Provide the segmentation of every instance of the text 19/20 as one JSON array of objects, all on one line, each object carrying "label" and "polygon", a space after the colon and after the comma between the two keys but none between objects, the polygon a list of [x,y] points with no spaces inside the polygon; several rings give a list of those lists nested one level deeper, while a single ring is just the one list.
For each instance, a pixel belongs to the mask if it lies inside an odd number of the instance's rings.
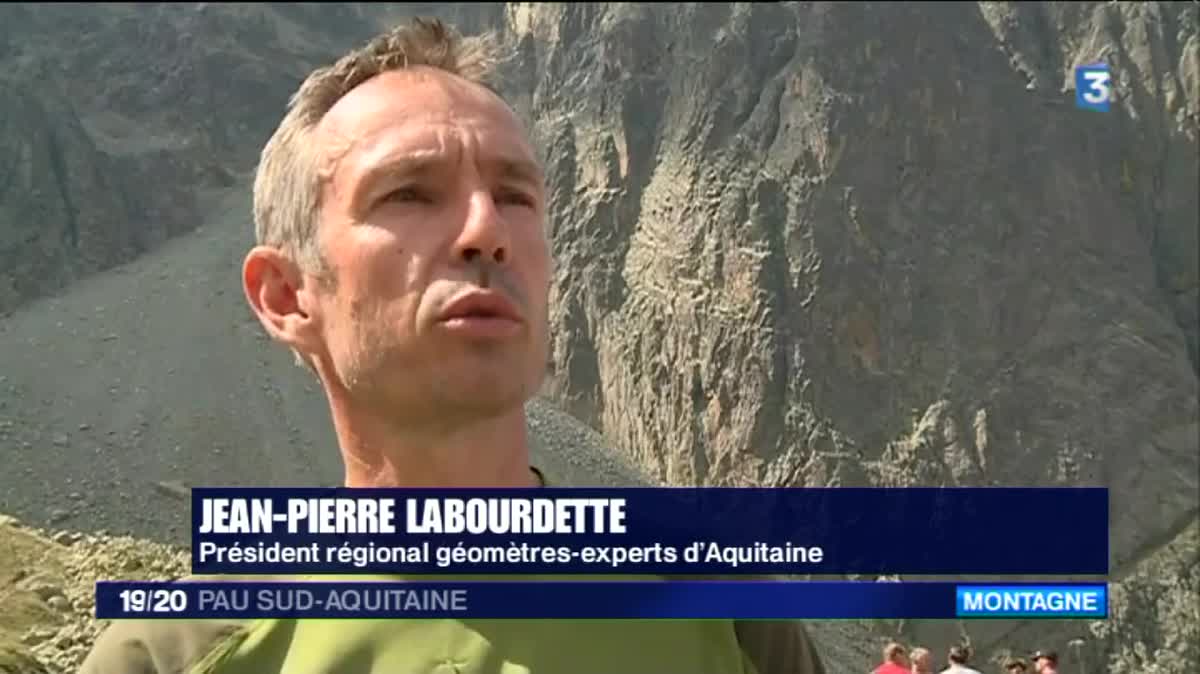
[{"label": "text 19/20", "polygon": [[132,614],[147,613],[177,613],[186,611],[188,604],[187,593],[181,589],[126,589],[119,593],[123,612]]}]

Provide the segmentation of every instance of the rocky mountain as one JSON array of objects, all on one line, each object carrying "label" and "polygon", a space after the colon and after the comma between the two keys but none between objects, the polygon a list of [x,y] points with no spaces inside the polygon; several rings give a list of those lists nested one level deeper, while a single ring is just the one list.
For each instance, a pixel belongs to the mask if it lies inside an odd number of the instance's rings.
[{"label": "rocky mountain", "polygon": [[[663,480],[674,483],[822,485],[1106,485],[1112,489],[1113,570],[1119,577],[1197,518],[1197,124],[1200,58],[1196,4],[953,4],[774,3],[656,8],[637,6],[513,10],[513,25],[526,50],[525,83],[558,189],[554,221],[560,274],[556,290],[556,396]],[[1073,66],[1099,59],[1111,63],[1117,82],[1117,109],[1106,116],[1074,107]],[[977,643],[1038,639],[1043,627],[971,626]]]},{"label": "rocky mountain", "polygon": [[[57,291],[93,272],[130,260],[201,224],[207,205],[195,201],[195,189],[232,187],[234,174],[253,167],[259,147],[277,123],[281,106],[307,71],[338,56],[347,44],[368,36],[399,14],[434,10],[439,5],[419,4],[401,10],[350,5],[323,7],[306,4],[147,3],[136,5],[49,6],[13,3],[0,8],[0,59],[9,66],[0,77],[0,158],[0,264],[0,315],[28,300]],[[495,4],[450,11],[447,17],[471,32],[497,23],[504,6]]]},{"label": "rocky mountain", "polygon": [[[287,97],[306,71],[408,12],[441,14],[470,31],[498,29],[518,51],[503,88],[529,120],[549,165],[558,274],[553,291],[554,365],[546,395],[592,432],[540,403],[530,416],[549,460],[581,478],[720,485],[1103,485],[1112,488],[1113,576],[1128,579],[1108,627],[1011,623],[878,626],[941,649],[964,631],[984,654],[1083,638],[1091,671],[1184,671],[1199,660],[1200,615],[1151,609],[1197,588],[1195,523],[1200,502],[1197,135],[1200,124],[1200,17],[1197,3],[790,3],[382,5],[352,4],[4,5],[0,11],[0,292],[0,446],[10,480],[0,490],[0,513],[166,538],[185,521],[171,485],[237,481],[284,484],[338,479],[320,399],[305,376],[263,343],[236,290],[236,264],[250,236],[246,178]],[[1116,102],[1108,114],[1075,108],[1073,66],[1098,60],[1112,66]]]}]

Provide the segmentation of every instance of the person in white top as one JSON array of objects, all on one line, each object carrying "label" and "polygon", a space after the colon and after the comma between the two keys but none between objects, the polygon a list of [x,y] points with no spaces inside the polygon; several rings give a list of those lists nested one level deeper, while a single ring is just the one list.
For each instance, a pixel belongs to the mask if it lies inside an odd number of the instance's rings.
[{"label": "person in white top", "polygon": [[941,674],[982,674],[978,671],[967,666],[971,654],[969,647],[959,646],[954,646],[949,650],[948,657],[948,667],[943,670]]}]

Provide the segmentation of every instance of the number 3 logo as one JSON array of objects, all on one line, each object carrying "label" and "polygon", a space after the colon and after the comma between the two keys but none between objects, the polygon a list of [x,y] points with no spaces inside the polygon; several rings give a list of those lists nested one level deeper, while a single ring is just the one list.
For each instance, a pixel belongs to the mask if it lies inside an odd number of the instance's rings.
[{"label": "number 3 logo", "polygon": [[1083,98],[1089,103],[1094,104],[1101,104],[1109,101],[1110,89],[1110,74],[1106,72],[1094,72],[1086,72],[1082,75],[1088,84],[1086,90],[1083,94]]}]

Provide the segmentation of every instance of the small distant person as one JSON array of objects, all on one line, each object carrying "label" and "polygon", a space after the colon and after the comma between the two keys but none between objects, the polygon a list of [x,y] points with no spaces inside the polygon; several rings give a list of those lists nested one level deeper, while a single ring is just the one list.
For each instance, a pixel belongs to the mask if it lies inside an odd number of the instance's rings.
[{"label": "small distant person", "polygon": [[947,658],[948,662],[948,667],[943,670],[942,674],[982,674],[978,671],[967,666],[969,660],[971,655],[969,648],[964,646],[954,646],[950,648]]},{"label": "small distant person", "polygon": [[931,651],[925,648],[918,647],[912,650],[910,658],[911,662],[911,670],[912,674],[934,674],[933,663],[933,659]]},{"label": "small distant person", "polygon": [[1040,651],[1035,652],[1031,658],[1034,668],[1034,674],[1058,674],[1057,666],[1058,664],[1058,658],[1056,653],[1052,651]]},{"label": "small distant person", "polygon": [[1018,658],[1007,660],[1004,667],[1006,674],[1029,674],[1029,668],[1024,659]]},{"label": "small distant person", "polygon": [[873,672],[873,674],[910,674],[909,663],[907,655],[907,650],[903,645],[896,642],[891,642],[886,645],[883,650],[883,662]]}]

